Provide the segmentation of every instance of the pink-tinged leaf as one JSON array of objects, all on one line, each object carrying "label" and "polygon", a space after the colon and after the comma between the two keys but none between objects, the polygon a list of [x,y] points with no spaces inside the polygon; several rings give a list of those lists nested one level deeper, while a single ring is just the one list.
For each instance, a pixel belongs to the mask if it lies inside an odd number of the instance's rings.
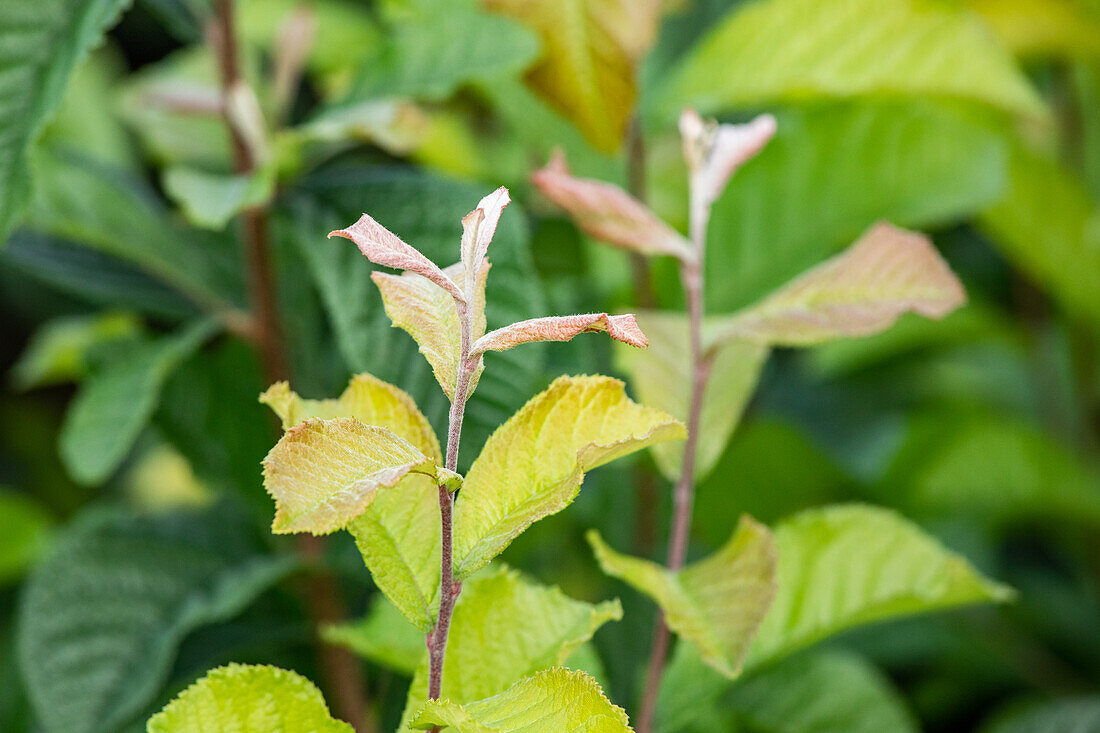
[{"label": "pink-tinged leaf", "polygon": [[481,269],[480,263],[485,257],[503,211],[510,201],[509,191],[503,186],[483,198],[475,209],[462,219],[463,233],[461,248],[461,261],[469,274],[466,278],[464,290],[468,299],[476,286],[476,275]]},{"label": "pink-tinged leaf", "polygon": [[710,204],[719,197],[733,175],[740,166],[757,155],[776,133],[777,127],[776,119],[770,114],[760,115],[747,124],[725,124],[717,125],[704,121],[693,109],[683,111],[680,120],[680,127],[685,157],[692,172],[694,185],[706,204]]},{"label": "pink-tinged leaf", "polygon": [[487,351],[503,351],[524,343],[552,341],[565,342],[584,332],[605,332],[614,339],[638,348],[648,347],[648,341],[631,314],[612,316],[605,313],[594,313],[581,315],[545,317],[527,320],[490,332],[476,341],[471,350],[471,357],[475,357]]},{"label": "pink-tinged leaf", "polygon": [[736,314],[719,331],[719,339],[744,338],[779,346],[807,346],[837,338],[873,335],[888,328],[903,314],[911,312],[935,319],[941,318],[965,303],[966,295],[961,283],[925,236],[879,222],[845,252],[808,271],[755,305]]},{"label": "pink-tinged leaf", "polygon": [[363,214],[356,223],[347,228],[330,232],[328,237],[338,236],[350,239],[371,262],[383,266],[415,273],[427,278],[443,288],[459,301],[466,302],[463,294],[456,284],[442,270],[419,251],[406,243],[367,214]]},{"label": "pink-tinged leaf", "polygon": [[684,260],[692,258],[692,250],[688,241],[664,222],[642,203],[617,186],[596,180],[577,178],[570,175],[562,157],[557,153],[548,165],[532,175],[532,181],[545,196],[567,212],[584,232],[593,238],[615,246],[648,255],[669,255]]}]

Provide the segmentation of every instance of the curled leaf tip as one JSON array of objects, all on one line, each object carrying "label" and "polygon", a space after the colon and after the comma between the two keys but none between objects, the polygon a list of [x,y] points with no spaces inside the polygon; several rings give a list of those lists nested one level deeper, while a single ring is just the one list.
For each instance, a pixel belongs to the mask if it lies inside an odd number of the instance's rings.
[{"label": "curled leaf tip", "polygon": [[489,246],[493,238],[504,209],[511,201],[508,189],[502,186],[480,200],[477,207],[462,219],[463,231],[461,246],[461,261],[465,267],[466,273],[464,284],[465,296],[470,297],[476,287],[477,274],[480,270],[480,264],[487,254]]},{"label": "curled leaf tip", "polygon": [[687,109],[681,114],[679,126],[683,141],[684,155],[693,176],[693,182],[700,194],[708,204],[718,198],[737,169],[760,152],[777,132],[777,120],[772,114],[763,114],[744,124],[718,124],[712,120],[704,120],[693,109]]},{"label": "curled leaf tip", "polygon": [[606,313],[593,313],[580,315],[543,317],[521,321],[491,332],[480,338],[471,348],[471,356],[476,356],[487,351],[503,351],[525,343],[544,341],[568,341],[581,333],[592,332],[605,332],[614,339],[635,347],[644,348],[648,346],[648,340],[638,325],[633,314],[628,314],[613,316]]}]

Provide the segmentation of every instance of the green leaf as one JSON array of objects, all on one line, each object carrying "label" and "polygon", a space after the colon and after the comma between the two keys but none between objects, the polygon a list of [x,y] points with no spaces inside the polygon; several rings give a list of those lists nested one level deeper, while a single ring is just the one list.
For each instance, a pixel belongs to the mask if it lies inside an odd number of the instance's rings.
[{"label": "green leaf", "polygon": [[[905,95],[973,100],[1015,113],[1037,116],[1045,114],[1043,103],[1014,64],[1010,53],[996,42],[978,16],[953,3],[924,0],[849,0],[842,5],[826,0],[765,0],[736,8],[703,38],[674,71],[659,95],[658,107],[670,117],[686,106],[705,114],[732,108],[820,98],[840,98],[873,95]],[[959,54],[965,54],[967,64],[958,64]]]},{"label": "green leaf", "polygon": [[678,648],[663,680],[658,704],[657,729],[662,733],[675,733],[688,727],[702,716],[707,709],[719,706],[734,709],[738,720],[750,729],[780,733],[915,733],[918,729],[901,696],[881,672],[859,656],[840,650],[815,651],[795,656],[763,669],[747,674],[733,685],[707,667],[686,646]]},{"label": "green leaf", "polygon": [[747,666],[755,666],[781,657],[852,626],[982,602],[1010,600],[1013,591],[978,574],[963,557],[950,551],[893,511],[863,505],[841,505],[803,512],[779,524],[773,533],[778,554],[778,594],[748,653]]},{"label": "green leaf", "polygon": [[[358,167],[341,170],[331,169],[308,179],[295,191],[287,195],[274,227],[277,237],[298,249],[306,262],[329,315],[339,350],[351,372],[368,372],[405,387],[435,424],[444,427],[449,404],[411,338],[395,329],[383,311],[381,298],[371,280],[372,265],[352,245],[341,239],[325,240],[324,233],[355,220],[364,209],[378,214],[380,222],[436,262],[452,262],[458,258],[462,219],[485,192],[482,188],[413,171],[374,167]],[[517,410],[540,387],[545,349],[536,344],[489,357],[489,368],[467,406],[459,467],[464,465],[461,455],[480,448],[491,432]],[[541,288],[530,258],[524,217],[513,202],[499,224],[492,243],[492,268],[487,284],[487,324],[492,329],[545,312]]]},{"label": "green leaf", "polygon": [[595,530],[590,530],[587,536],[602,569],[654,599],[661,608],[669,628],[698,647],[703,661],[730,679],[739,675],[750,644],[776,595],[776,548],[768,529],[746,515],[742,517],[729,541],[713,555],[674,572],[650,561],[617,553],[606,545]]},{"label": "green leaf", "polygon": [[539,49],[539,41],[530,30],[508,19],[460,4],[453,4],[445,10],[426,10],[421,17],[397,23],[372,50],[363,63],[348,96],[357,100],[385,97],[408,97],[442,100],[448,98],[462,85],[472,82],[491,83],[494,78],[516,75],[534,61]]},{"label": "green leaf", "polygon": [[[636,390],[642,403],[662,410],[685,423],[689,413],[694,369],[690,357],[690,330],[686,314],[678,312],[643,311],[636,314],[638,325],[648,338],[650,345],[648,349],[616,348],[614,352],[617,367],[628,375],[631,386]],[[771,350],[765,345],[749,341],[729,340],[716,346],[704,397],[696,450],[696,480],[700,481],[709,474],[722,454],[754,391],[761,370]],[[659,443],[650,448],[664,477],[674,482],[680,477],[684,446],[676,443]]]},{"label": "green leaf", "polygon": [[737,313],[718,327],[714,340],[745,339],[776,346],[810,346],[838,338],[873,335],[891,327],[901,315],[911,311],[932,319],[940,319],[965,303],[966,295],[961,283],[925,236],[899,229],[887,223],[878,223],[844,252],[808,271],[754,305]]},{"label": "green leaf", "polygon": [[660,8],[658,3],[648,2],[625,5],[615,0],[485,0],[486,7],[517,19],[538,32],[543,42],[543,55],[527,76],[528,85],[574,122],[592,145],[602,151],[611,153],[619,147],[636,100],[635,66],[653,42]]},{"label": "green leaf", "polygon": [[0,553],[0,583],[5,583],[20,576],[26,568],[39,554],[45,547],[49,529],[52,521],[45,508],[38,502],[27,495],[6,490],[0,490]]},{"label": "green leaf", "polygon": [[87,316],[68,316],[48,321],[33,334],[26,348],[12,367],[10,374],[13,384],[20,389],[77,381],[86,375],[89,365],[89,353],[103,344],[137,335],[141,329],[140,321],[129,313],[116,311]]},{"label": "green leaf", "polygon": [[156,408],[162,387],[174,369],[201,346],[216,330],[212,321],[204,320],[195,323],[176,334],[140,343],[113,355],[82,385],[67,411],[59,436],[60,453],[68,471],[78,481],[85,484],[97,484],[105,481],[124,459]]},{"label": "green leaf", "polygon": [[353,418],[340,417],[327,420],[312,418],[288,430],[264,460],[264,486],[276,502],[276,512],[272,527],[273,534],[307,532],[317,535],[327,534],[345,527],[368,508],[382,489],[393,488],[408,474],[420,474],[456,489],[462,480],[460,476],[441,467],[403,438],[384,428],[366,425]]},{"label": "green leaf", "polygon": [[[425,476],[407,476],[397,490],[383,492],[366,511],[348,526],[377,585],[413,624],[426,633],[434,623],[437,605],[433,602],[439,586],[440,533],[437,485]],[[312,417],[326,419],[341,417],[355,418],[364,424],[385,428],[407,440],[437,464],[442,460],[439,444],[428,422],[406,393],[366,373],[353,378],[339,399],[306,400],[293,393],[285,383],[275,384],[260,398],[278,414],[286,429]]]},{"label": "green leaf", "polygon": [[1083,183],[1054,162],[1017,146],[1012,151],[1010,167],[1010,184],[1003,198],[981,216],[981,223],[1005,255],[1031,278],[1044,287],[1069,310],[1100,323],[1100,209],[1090,196]]},{"label": "green leaf", "polygon": [[[535,672],[562,664],[606,622],[621,619],[623,611],[618,600],[590,604],[569,598],[557,588],[539,585],[526,580],[515,570],[503,567],[494,573],[476,578],[465,584],[454,611],[444,667],[442,696],[458,704],[470,703],[504,692],[516,681]],[[410,687],[403,722],[406,726],[427,698],[429,670],[425,651]]]},{"label": "green leaf", "polygon": [[175,166],[166,170],[163,176],[163,183],[166,194],[179,205],[186,218],[197,227],[221,231],[238,214],[246,209],[266,203],[274,193],[275,179],[272,170],[264,170],[248,175],[216,174],[182,166]]},{"label": "green leaf", "polygon": [[1084,8],[1074,0],[967,0],[967,5],[980,14],[1007,47],[1019,56],[1100,56],[1100,17]]},{"label": "green leaf", "polygon": [[410,677],[415,673],[425,652],[424,634],[411,624],[393,604],[380,597],[376,597],[366,615],[357,621],[332,624],[322,627],[321,636],[327,643],[345,646],[366,659]]},{"label": "green leaf", "polygon": [[21,664],[32,704],[46,731],[59,733],[103,733],[120,730],[153,700],[168,676],[182,638],[203,625],[232,618],[293,567],[293,560],[261,554],[242,539],[240,516],[219,508],[202,515],[181,513],[154,519],[114,512],[91,511],[66,531],[31,575],[21,602],[17,635]]},{"label": "green leaf", "polygon": [[5,70],[5,83],[0,98],[0,132],[5,142],[0,153],[0,242],[5,241],[27,205],[30,187],[29,152],[57,107],[74,70],[114,23],[129,4],[129,0],[51,0],[29,3],[18,0],[3,0],[0,4],[0,16],[6,20],[0,31],[0,64]]},{"label": "green leaf", "polygon": [[533,522],[564,509],[577,495],[585,472],[654,443],[686,437],[683,425],[664,412],[634,403],[626,395],[622,382],[606,377],[560,377],[492,434],[468,472],[455,506],[455,575],[461,580],[488,563]]},{"label": "green leaf", "polygon": [[185,690],[159,713],[148,720],[147,733],[201,733],[215,730],[221,733],[269,733],[273,731],[310,731],[314,733],[353,733],[353,726],[331,717],[321,693],[312,682],[296,673],[271,666],[231,664],[212,670]]},{"label": "green leaf", "polygon": [[458,733],[559,733],[563,731],[588,731],[604,733],[628,732],[632,730],[625,712],[606,699],[595,680],[586,674],[555,667],[522,680],[498,695],[462,706],[448,699],[428,701],[417,714],[412,725],[420,729],[428,729],[434,726],[451,726]]},{"label": "green leaf", "polygon": [[1020,712],[983,729],[983,733],[1080,733],[1094,729],[1100,724],[1100,700],[1095,696],[1083,696],[1075,698],[1063,698],[1032,706]]},{"label": "green leaf", "polygon": [[920,103],[877,102],[854,105],[834,105],[779,113],[777,136],[739,171],[715,205],[708,233],[707,271],[723,273],[721,280],[713,279],[707,293],[710,312],[728,312],[753,303],[846,246],[876,220],[888,220],[900,226],[921,229],[962,218],[994,202],[1004,187],[1006,153],[1002,135],[980,120],[949,108]]}]

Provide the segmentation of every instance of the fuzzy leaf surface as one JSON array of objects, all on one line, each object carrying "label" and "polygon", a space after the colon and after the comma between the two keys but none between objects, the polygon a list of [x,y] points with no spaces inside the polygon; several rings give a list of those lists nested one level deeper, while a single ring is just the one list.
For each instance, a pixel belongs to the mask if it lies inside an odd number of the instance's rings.
[{"label": "fuzzy leaf surface", "polygon": [[[442,696],[458,704],[471,703],[503,692],[520,679],[538,671],[564,664],[604,623],[622,618],[622,609],[618,599],[592,604],[572,599],[555,587],[541,585],[524,578],[518,571],[504,567],[491,574],[477,577],[466,583],[454,610],[444,667]],[[421,649],[421,658],[409,690],[404,719],[405,726],[427,699],[429,669],[426,653]]]},{"label": "fuzzy leaf surface", "polygon": [[892,326],[902,314],[913,312],[937,320],[962,305],[967,297],[962,285],[925,236],[880,223],[876,225],[847,250],[807,272],[755,305],[736,314],[716,335],[716,339],[741,338],[778,346],[808,346],[837,338],[873,335]]},{"label": "fuzzy leaf surface", "polygon": [[669,628],[698,647],[703,661],[730,679],[739,675],[751,641],[770,607],[776,592],[776,547],[768,529],[746,515],[742,517],[735,532],[724,546],[711,556],[674,572],[650,561],[617,553],[606,544],[595,530],[589,530],[588,539],[604,572],[620,579],[654,599],[661,608]]},{"label": "fuzzy leaf surface", "polygon": [[314,733],[354,733],[351,725],[331,717],[321,693],[311,681],[294,672],[267,665],[231,664],[212,670],[185,690],[162,710],[148,721],[147,733],[201,733],[215,730],[221,733],[269,733],[273,731],[310,731]]},{"label": "fuzzy leaf surface", "polygon": [[533,522],[562,510],[576,497],[586,471],[652,444],[686,437],[683,425],[664,412],[634,403],[626,395],[622,382],[605,376],[560,377],[493,433],[468,472],[455,506],[455,575],[461,580],[489,562]]},{"label": "fuzzy leaf surface", "polygon": [[[734,8],[693,49],[672,76],[658,104],[671,115],[688,105],[706,114],[736,107],[751,107],[783,101],[887,94],[960,98],[984,103],[1007,111],[1034,116],[1043,114],[1043,103],[1003,48],[974,13],[953,4],[915,0],[767,0]],[[959,66],[959,54],[966,54],[967,64]]]},{"label": "fuzzy leaf surface", "polygon": [[1012,597],[1013,591],[982,576],[961,556],[944,548],[940,543],[893,511],[865,505],[838,505],[802,512],[779,524],[773,532],[778,553],[778,594],[750,649],[747,666],[754,666],[783,656],[852,626],[977,603],[1005,601]]},{"label": "fuzzy leaf surface", "polygon": [[625,712],[610,702],[603,694],[595,680],[585,673],[557,667],[534,675],[518,682],[506,691],[486,699],[463,705],[444,699],[427,702],[414,717],[413,727],[426,730],[436,725],[449,726],[459,733],[560,733],[565,730],[581,733],[625,733],[632,730]]},{"label": "fuzzy leaf surface", "polygon": [[[440,534],[437,484],[426,476],[415,474],[406,477],[394,491],[382,491],[369,508],[350,523],[348,527],[378,587],[416,627],[426,632],[433,626],[436,610],[435,598],[439,584]],[[280,416],[286,428],[311,417],[329,419],[337,417],[355,418],[364,424],[382,427],[405,439],[438,465],[442,460],[440,447],[428,421],[405,392],[368,374],[353,377],[343,395],[336,399],[311,400],[301,398],[284,383],[273,385],[261,398]]]},{"label": "fuzzy leaf surface", "polygon": [[[616,366],[627,374],[642,403],[667,412],[677,419],[686,423],[690,408],[693,367],[690,357],[690,328],[686,314],[672,311],[644,311],[636,314],[638,325],[651,341],[649,349],[614,348]],[[696,449],[696,477],[701,481],[716,465],[754,392],[760,372],[770,352],[766,345],[746,340],[730,339],[716,345],[704,397]],[[651,447],[659,469],[666,478],[674,482],[680,475],[684,451],[684,445],[673,443],[660,443]]]},{"label": "fuzzy leaf surface", "polygon": [[565,342],[583,333],[605,332],[613,339],[637,348],[648,347],[648,341],[636,322],[634,316],[629,314],[614,316],[603,312],[579,315],[542,317],[518,322],[486,334],[475,342],[471,349],[471,355],[479,355],[487,351],[504,351],[525,343],[552,341]]}]

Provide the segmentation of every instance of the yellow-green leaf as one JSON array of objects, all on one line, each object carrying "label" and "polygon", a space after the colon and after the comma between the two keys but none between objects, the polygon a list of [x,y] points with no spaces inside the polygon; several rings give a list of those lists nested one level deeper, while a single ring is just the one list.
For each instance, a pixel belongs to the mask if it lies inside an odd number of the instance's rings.
[{"label": "yellow-green leaf", "polygon": [[819,98],[844,98],[874,94],[971,99],[1019,114],[1042,115],[1045,107],[1009,55],[976,14],[958,4],[933,0],[765,0],[737,6],[700,42],[670,78],[658,105],[670,117],[689,105],[706,114],[734,107],[757,107],[763,104]]},{"label": "yellow-green leaf", "polygon": [[544,671],[522,680],[503,692],[480,701],[462,705],[447,699],[429,701],[418,712],[413,723],[414,728],[428,729],[434,726],[449,726],[457,733],[561,733],[566,730],[581,733],[615,733],[632,731],[625,712],[605,697],[595,680],[585,673],[558,667]]},{"label": "yellow-green leaf", "polygon": [[[426,633],[434,623],[440,564],[440,533],[437,485],[425,475],[407,475],[395,490],[381,492],[372,505],[348,526],[377,585],[414,625]],[[310,400],[301,398],[284,383],[275,384],[260,398],[282,418],[284,427],[290,427],[307,418],[353,417],[365,424],[383,427],[406,439],[438,464],[442,459],[439,445],[428,421],[405,392],[368,374],[353,377],[348,387],[338,399]]]},{"label": "yellow-green leaf", "polygon": [[410,472],[424,474],[450,486],[459,480],[458,475],[441,468],[408,441],[385,428],[365,425],[355,418],[340,417],[327,420],[311,418],[288,430],[264,460],[264,485],[277,504],[272,528],[273,533],[309,532],[313,534],[326,534],[345,527],[371,505],[380,489],[392,487]]},{"label": "yellow-green leaf", "polygon": [[675,572],[648,560],[618,554],[606,544],[595,530],[589,530],[588,539],[603,570],[654,599],[661,608],[669,628],[698,647],[703,661],[727,677],[733,678],[739,675],[751,641],[770,607],[776,592],[776,546],[767,527],[744,515],[728,542],[714,554]]},{"label": "yellow-green leaf", "polygon": [[903,616],[983,602],[1008,600],[1013,591],[982,576],[961,556],[953,552],[893,511],[864,505],[841,505],[801,512],[776,526],[774,534],[778,557],[778,593],[750,649],[747,665],[752,666],[773,660],[850,627]]},{"label": "yellow-green leaf", "polygon": [[660,6],[655,0],[482,0],[487,8],[513,17],[536,31],[543,41],[543,55],[527,76],[527,84],[575,123],[594,148],[611,153],[619,147],[637,96],[635,66],[653,42]]},{"label": "yellow-green leaf", "polygon": [[205,733],[211,731],[222,733],[271,733],[275,731],[323,733],[354,733],[351,725],[331,717],[321,693],[313,683],[294,672],[271,666],[232,664],[212,670],[189,687],[147,722],[147,733]]},{"label": "yellow-green leaf", "polygon": [[455,508],[455,575],[461,580],[485,565],[533,522],[564,509],[576,496],[586,471],[657,442],[685,438],[684,426],[664,412],[634,403],[626,395],[621,381],[601,376],[561,377],[535,397],[492,434],[469,471]]},{"label": "yellow-green leaf", "polygon": [[[461,704],[474,702],[502,692],[521,678],[547,668],[564,664],[605,622],[622,619],[622,609],[618,599],[592,604],[569,598],[557,588],[537,584],[523,578],[519,572],[505,567],[489,575],[472,579],[465,584],[454,611],[444,667],[442,697]],[[429,668],[425,653],[422,657],[409,691],[404,720],[406,726],[427,698]]]},{"label": "yellow-green leaf", "polygon": [[[426,278],[411,272],[396,275],[375,271],[371,276],[381,293],[385,311],[395,326],[407,331],[419,345],[419,349],[431,366],[437,380],[449,399],[453,401],[460,354],[460,323],[456,304],[451,294]],[[485,259],[472,292],[466,293],[471,321],[471,339],[476,340],[484,334],[486,326],[485,309],[485,288],[490,265]],[[464,282],[464,268],[460,262],[443,271],[456,282]],[[483,367],[480,363],[468,389],[468,395],[473,392]]]},{"label": "yellow-green leaf", "polygon": [[1087,10],[1074,0],[967,0],[967,4],[982,16],[1003,42],[1017,54],[1023,56],[1100,56],[1100,16]]},{"label": "yellow-green leaf", "polygon": [[[614,352],[617,367],[627,374],[642,403],[662,410],[682,421],[687,421],[690,405],[693,368],[690,357],[690,328],[686,314],[679,312],[644,311],[636,314],[638,325],[651,341],[649,349],[616,348]],[[699,481],[711,471],[723,452],[755,388],[760,371],[770,351],[766,345],[750,341],[731,339],[716,345],[704,397],[696,449],[696,476]],[[675,443],[660,443],[651,447],[658,467],[669,480],[675,481],[680,474],[685,446]]]},{"label": "yellow-green leaf", "polygon": [[914,312],[937,320],[964,304],[966,296],[962,285],[925,236],[897,228],[887,223],[878,223],[846,251],[803,274],[758,303],[738,313],[719,329],[716,338],[741,338],[779,346],[807,346],[838,338],[871,335],[890,328],[903,313]]}]

